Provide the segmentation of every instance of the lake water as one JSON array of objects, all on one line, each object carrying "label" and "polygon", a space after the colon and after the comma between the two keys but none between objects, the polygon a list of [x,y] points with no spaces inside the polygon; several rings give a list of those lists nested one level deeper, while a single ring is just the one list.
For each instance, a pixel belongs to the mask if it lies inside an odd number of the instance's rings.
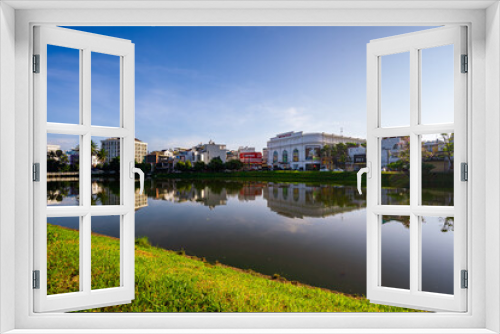
[{"label": "lake water", "polygon": [[[218,261],[224,264],[269,275],[278,274],[287,279],[351,294],[366,294],[366,207],[365,195],[359,195],[355,187],[330,184],[319,185],[279,182],[192,180],[170,180],[146,181],[144,196],[136,193],[136,237],[147,236],[152,244],[171,250],[185,250],[186,254],[204,257],[209,261]],[[422,286],[425,291],[453,294],[453,220],[445,217],[425,217],[422,226]],[[409,222],[407,218],[384,216],[382,220],[382,285],[387,286],[409,288]],[[48,182],[48,205],[78,205],[78,182]],[[119,204],[119,188],[117,182],[105,182],[101,180],[93,182],[93,205]],[[383,189],[383,195],[393,199],[393,204],[408,202],[408,189]],[[107,225],[101,221],[98,226],[92,228],[93,232],[119,237],[119,231],[115,224]],[[447,191],[432,191],[432,197],[444,206],[454,197]],[[57,224],[73,227],[69,219],[56,219]]]}]

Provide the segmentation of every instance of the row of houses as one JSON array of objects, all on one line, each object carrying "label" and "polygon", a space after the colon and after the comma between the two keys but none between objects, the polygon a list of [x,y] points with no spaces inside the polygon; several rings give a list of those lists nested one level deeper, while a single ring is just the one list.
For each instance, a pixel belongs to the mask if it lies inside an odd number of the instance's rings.
[{"label": "row of houses", "polygon": [[219,158],[224,163],[233,160],[240,160],[246,168],[262,165],[262,153],[256,152],[254,147],[241,147],[237,150],[228,150],[225,144],[217,144],[210,140],[208,144],[199,144],[190,148],[177,148],[151,152],[145,156],[144,162],[153,165],[155,169],[159,170],[172,171],[178,162],[190,162],[193,167],[197,162],[201,162],[208,164],[215,158]]},{"label": "row of houses", "polygon": [[[100,148],[105,150],[106,154],[105,157],[101,157],[97,154],[92,154],[92,167],[102,164],[111,162],[115,158],[119,157],[121,152],[121,139],[117,137],[113,137],[102,140]],[[73,165],[79,163],[79,145],[69,150],[63,152],[60,145],[54,144],[47,144],[47,154],[54,156],[54,159],[59,159],[57,152],[59,151],[68,157],[68,164]],[[136,138],[135,139],[135,152],[134,157],[136,162],[143,162],[148,150],[148,144]]]},{"label": "row of houses", "polygon": [[[299,170],[317,170],[321,168],[331,168],[322,154],[322,150],[326,145],[333,146],[340,143],[350,143],[355,145],[348,148],[347,153],[348,157],[344,167],[348,170],[357,170],[366,163],[366,139],[323,133],[306,133],[293,131],[279,134],[269,140],[262,152],[257,152],[255,147],[240,146],[237,150],[228,150],[225,144],[218,144],[211,140],[206,144],[201,143],[190,148],[177,148],[158,151],[148,152],[148,144],[135,138],[135,161],[149,163],[157,170],[173,171],[178,162],[190,162],[193,167],[198,162],[210,163],[213,158],[219,158],[223,163],[233,160],[238,160],[242,162],[245,169],[259,169],[263,166],[268,166],[272,168]],[[433,140],[426,140],[422,142],[423,161],[433,164],[437,171],[445,171],[453,168],[453,153],[449,151],[453,143],[453,135],[447,136]],[[409,150],[409,137],[392,137],[381,140],[381,168],[388,169],[389,165],[407,157]],[[92,158],[92,165],[109,162],[120,155],[120,138],[108,138],[101,141],[101,148],[107,152],[102,162],[96,154]],[[79,151],[78,147],[65,152],[71,165],[79,162]],[[47,144],[47,153],[60,151],[59,145]]]}]

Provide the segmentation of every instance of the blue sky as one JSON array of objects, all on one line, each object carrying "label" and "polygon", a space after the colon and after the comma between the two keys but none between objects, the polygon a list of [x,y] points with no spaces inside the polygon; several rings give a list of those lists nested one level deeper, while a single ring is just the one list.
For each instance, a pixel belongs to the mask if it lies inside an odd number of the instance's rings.
[{"label": "blue sky", "polygon": [[[136,57],[136,137],[149,143],[149,151],[177,147],[188,147],[210,139],[234,149],[240,146],[254,146],[259,150],[265,147],[267,140],[280,132],[295,131],[339,133],[342,126],[345,136],[366,137],[366,45],[370,40],[425,29],[429,27],[71,27],[79,30],[127,39],[135,43]],[[78,52],[52,47],[49,48],[48,121],[75,123],[78,119]],[[119,63],[116,56],[92,54],[92,117],[94,125],[117,125],[119,89],[118,75]],[[387,86],[386,92],[391,102],[384,105],[390,125],[404,124],[407,88],[406,80],[408,67],[402,54],[399,59],[382,61]],[[430,83],[422,105],[432,122],[442,121],[433,106],[441,103],[441,108],[450,109],[450,92],[441,90],[454,78],[442,73],[443,64],[434,61],[422,75]],[[443,47],[442,51],[437,50],[434,58],[442,58],[451,47]]]}]

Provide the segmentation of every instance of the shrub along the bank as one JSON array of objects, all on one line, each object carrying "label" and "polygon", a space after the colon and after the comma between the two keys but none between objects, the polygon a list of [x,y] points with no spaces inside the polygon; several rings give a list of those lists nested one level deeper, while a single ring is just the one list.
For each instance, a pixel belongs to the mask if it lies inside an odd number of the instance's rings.
[{"label": "shrub along the bank", "polygon": [[[330,172],[308,171],[231,171],[229,172],[199,171],[176,173],[158,173],[154,174],[154,178],[195,178],[218,179],[234,179],[267,181],[286,182],[308,182],[331,183],[336,183],[353,185],[357,184],[357,172]],[[453,173],[426,173],[422,180],[422,185],[427,188],[453,188]],[[381,172],[382,186],[386,187],[409,188],[409,179],[408,174],[400,172]],[[366,175],[364,174],[362,180],[362,185],[366,187]]]}]

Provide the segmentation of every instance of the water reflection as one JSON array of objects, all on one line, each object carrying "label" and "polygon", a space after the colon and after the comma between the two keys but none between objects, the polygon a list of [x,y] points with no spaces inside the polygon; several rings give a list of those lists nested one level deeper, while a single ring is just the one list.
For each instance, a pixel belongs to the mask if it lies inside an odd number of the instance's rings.
[{"label": "water reflection", "polygon": [[[366,280],[366,203],[364,195],[358,195],[355,187],[330,184],[278,183],[254,181],[241,182],[218,180],[162,180],[154,182],[146,181],[144,195],[136,194],[136,236],[148,236],[152,244],[168,249],[184,249],[186,253],[240,268],[253,270],[269,275],[278,274],[288,279],[348,293],[365,294]],[[66,205],[71,202],[77,203],[78,182],[48,182],[48,188],[55,204]],[[119,202],[119,188],[109,182],[93,181],[93,203],[111,204]],[[427,232],[426,252],[433,253],[433,248],[442,245],[441,233],[452,230],[450,219],[434,224]],[[406,189],[388,189],[382,189],[382,194],[391,200],[405,202],[408,198]],[[448,276],[441,275],[437,284],[433,275],[428,277],[428,285],[432,291],[447,284]],[[391,225],[400,223],[402,230],[408,230],[408,221],[391,217]],[[384,237],[389,243],[399,237],[388,229]],[[450,200],[448,194],[436,192],[432,195],[442,201]],[[435,262],[430,255],[426,265],[435,268]],[[105,230],[97,232],[113,236],[113,231]],[[449,253],[440,257],[443,262],[448,258]]]}]

